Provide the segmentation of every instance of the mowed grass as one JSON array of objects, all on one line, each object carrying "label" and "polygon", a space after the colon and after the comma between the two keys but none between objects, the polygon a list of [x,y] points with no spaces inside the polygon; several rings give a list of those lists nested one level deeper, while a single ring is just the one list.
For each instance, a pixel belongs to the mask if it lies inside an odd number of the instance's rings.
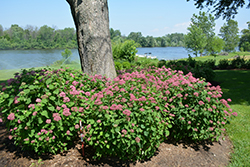
[{"label": "mowed grass", "polygon": [[199,61],[214,60],[215,58],[216,62],[215,65],[218,65],[220,60],[225,59],[233,59],[234,56],[239,55],[242,59],[243,57],[243,55],[246,59],[250,59],[250,52],[233,52],[235,53],[230,53],[226,56],[216,56],[216,57],[209,55],[210,56],[195,57],[194,58],[195,60]]},{"label": "mowed grass", "polygon": [[250,71],[230,70],[216,70],[216,76],[215,80],[221,83],[220,85],[222,89],[223,93],[223,99],[232,98],[231,107],[234,112],[238,112],[238,116],[231,120],[231,124],[226,126],[226,130],[227,134],[230,138],[234,146],[233,153],[231,153],[231,162],[229,166],[234,166],[232,167],[239,166],[241,167],[246,166],[250,166],[250,108]]}]

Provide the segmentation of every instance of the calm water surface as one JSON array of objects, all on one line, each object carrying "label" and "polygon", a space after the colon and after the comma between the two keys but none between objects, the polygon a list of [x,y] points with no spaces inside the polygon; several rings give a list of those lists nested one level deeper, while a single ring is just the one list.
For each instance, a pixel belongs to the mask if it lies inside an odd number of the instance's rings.
[{"label": "calm water surface", "polygon": [[[7,50],[1,51],[0,49],[0,70],[7,69],[15,69],[28,68],[45,66],[53,64],[56,61],[62,59],[61,52],[65,50],[62,50],[55,49],[53,50]],[[145,55],[145,53],[151,53],[150,56],[155,56],[159,59],[164,59],[169,60],[174,59],[187,58],[188,56],[188,52],[182,47],[156,47],[154,48],[136,48],[138,49],[138,53],[137,54],[141,55]],[[72,53],[72,57],[71,60],[79,61],[78,49],[71,49]]]}]

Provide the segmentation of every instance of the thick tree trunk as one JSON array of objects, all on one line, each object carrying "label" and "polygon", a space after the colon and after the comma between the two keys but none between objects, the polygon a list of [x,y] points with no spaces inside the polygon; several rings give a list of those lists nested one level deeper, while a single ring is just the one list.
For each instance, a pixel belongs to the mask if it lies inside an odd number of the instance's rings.
[{"label": "thick tree trunk", "polygon": [[114,79],[117,75],[115,69],[112,53],[110,36],[109,27],[109,20],[108,7],[107,0],[67,0],[68,4],[69,3],[76,28],[77,33],[78,49],[80,57],[81,63],[82,71],[90,75],[100,74],[109,78]]}]

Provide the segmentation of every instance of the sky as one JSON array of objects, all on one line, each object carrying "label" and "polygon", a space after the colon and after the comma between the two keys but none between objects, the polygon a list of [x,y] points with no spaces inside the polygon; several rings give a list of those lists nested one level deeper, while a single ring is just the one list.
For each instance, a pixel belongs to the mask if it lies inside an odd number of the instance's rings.
[{"label": "sky", "polygon": [[[187,33],[187,28],[190,24],[190,20],[193,14],[198,14],[200,10],[196,8],[192,0],[188,2],[185,0],[108,0],[109,12],[110,28],[121,31],[122,35],[127,35],[131,32],[141,32],[143,36],[148,36],[160,37],[172,33]],[[75,27],[74,24],[69,6],[66,0],[0,0],[0,23],[5,29],[10,28],[12,24],[17,24],[23,28],[29,25],[40,27],[46,25],[58,29],[63,29],[67,27]],[[240,30],[248,28],[246,22],[250,20],[250,10],[244,7],[238,10],[238,14],[235,16],[234,20],[238,21],[238,26]],[[216,20],[215,33],[218,34],[221,27],[227,21],[220,18]],[[207,11],[207,8],[202,11]]]}]

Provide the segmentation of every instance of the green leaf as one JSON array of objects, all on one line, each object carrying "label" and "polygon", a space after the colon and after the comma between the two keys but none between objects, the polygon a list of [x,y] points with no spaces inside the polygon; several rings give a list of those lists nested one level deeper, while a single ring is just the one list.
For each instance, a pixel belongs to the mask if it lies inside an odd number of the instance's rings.
[{"label": "green leaf", "polygon": [[50,78],[46,80],[46,85],[49,85],[52,81],[52,79]]},{"label": "green leaf", "polygon": [[49,85],[49,89],[54,89],[54,86],[53,85]]},{"label": "green leaf", "polygon": [[25,94],[27,94],[31,91],[28,89],[24,89],[26,90],[23,90]]},{"label": "green leaf", "polygon": [[33,85],[30,85],[29,88],[31,90],[35,89],[37,87]]},{"label": "green leaf", "polygon": [[144,131],[144,135],[147,137],[149,133],[150,132]]},{"label": "green leaf", "polygon": [[142,123],[141,125],[141,128],[144,129],[145,129],[145,127]]},{"label": "green leaf", "polygon": [[45,118],[49,118],[48,113],[46,110],[43,110],[41,113],[41,115],[47,117]]},{"label": "green leaf", "polygon": [[49,96],[49,100],[50,99],[54,101],[54,100],[57,98],[53,96]]},{"label": "green leaf", "polygon": [[41,117],[38,117],[38,123],[41,124],[43,123],[43,121]]},{"label": "green leaf", "polygon": [[52,106],[50,106],[48,108],[50,111],[54,111],[56,109]]},{"label": "green leaf", "polygon": [[57,95],[58,93],[59,95],[59,89],[58,88],[52,92]]}]

